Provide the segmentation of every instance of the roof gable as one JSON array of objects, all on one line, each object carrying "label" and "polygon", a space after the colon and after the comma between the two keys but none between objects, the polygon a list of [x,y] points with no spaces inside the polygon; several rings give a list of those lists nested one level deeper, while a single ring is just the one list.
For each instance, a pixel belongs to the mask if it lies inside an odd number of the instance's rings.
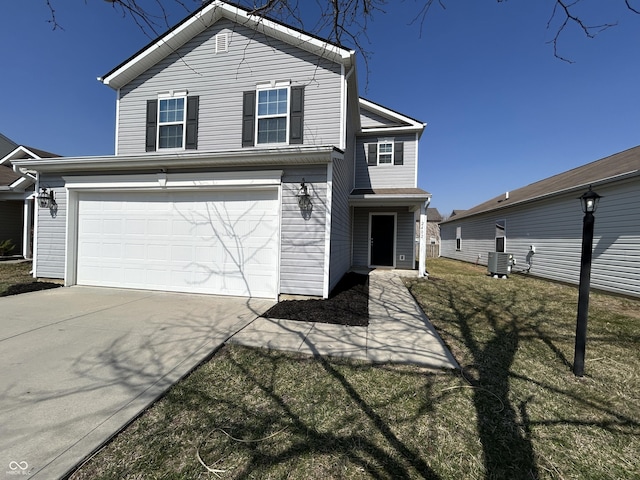
[{"label": "roof gable", "polygon": [[508,207],[514,205],[573,191],[585,190],[587,186],[610,182],[619,179],[640,174],[640,145],[624,151],[544,179],[513,191],[504,193],[494,198],[456,215],[455,220],[462,218]]},{"label": "roof gable", "polygon": [[59,157],[58,155],[48,152],[30,147],[20,145],[0,159],[0,186],[5,186],[12,190],[21,190],[35,183],[35,177],[28,173],[24,173],[20,174],[14,171],[12,162],[18,160],[33,159],[50,158]]},{"label": "roof gable", "polygon": [[7,137],[3,135],[0,132],[0,158],[1,158],[8,154],[18,146],[17,144]]},{"label": "roof gable", "polygon": [[139,51],[127,60],[103,76],[98,78],[103,83],[115,89],[122,87],[172,53],[196,36],[223,18],[227,19],[302,49],[350,68],[355,64],[355,52],[336,45],[328,41],[268,18],[257,15],[252,15],[250,11],[236,5],[219,0],[215,0],[205,4],[178,24]]},{"label": "roof gable", "polygon": [[421,135],[427,123],[424,123],[366,99],[360,97],[359,102],[362,127],[361,129],[362,133],[382,133],[402,131],[415,132]]}]

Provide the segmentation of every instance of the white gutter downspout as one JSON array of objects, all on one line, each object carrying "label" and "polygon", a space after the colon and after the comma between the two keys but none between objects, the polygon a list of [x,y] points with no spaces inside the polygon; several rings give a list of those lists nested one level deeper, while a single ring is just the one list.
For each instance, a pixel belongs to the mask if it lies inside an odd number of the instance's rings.
[{"label": "white gutter downspout", "polygon": [[419,267],[418,276],[419,278],[428,277],[428,274],[426,270],[426,245],[427,223],[427,208],[430,204],[431,198],[428,198],[421,207],[420,212],[420,225],[419,248]]},{"label": "white gutter downspout", "polygon": [[344,75],[345,68],[343,64],[341,68],[344,78],[342,85],[341,92],[341,103],[342,115],[340,129],[341,129],[340,136],[340,141],[341,143],[340,148],[344,151],[346,148],[347,142],[347,138],[348,99],[348,82],[349,78],[353,73],[356,67],[352,66],[350,70]]}]

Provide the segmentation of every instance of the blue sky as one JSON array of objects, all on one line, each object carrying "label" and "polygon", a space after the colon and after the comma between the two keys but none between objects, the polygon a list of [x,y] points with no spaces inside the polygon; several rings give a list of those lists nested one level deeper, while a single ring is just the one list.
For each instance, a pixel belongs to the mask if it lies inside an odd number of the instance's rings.
[{"label": "blue sky", "polygon": [[[419,186],[433,194],[432,205],[446,215],[453,209],[466,209],[504,192],[640,144],[640,17],[625,10],[624,1],[584,0],[578,5],[589,23],[619,23],[590,40],[572,25],[560,36],[559,52],[574,61],[570,64],[555,58],[550,43],[556,29],[546,29],[554,1],[550,0],[496,2],[492,0],[445,0],[446,10],[435,5],[420,28],[419,23],[409,24],[420,10],[420,0],[393,1],[368,24],[366,48],[371,52],[368,77],[364,62],[359,63],[360,95],[428,124],[420,144]],[[56,18],[65,30],[52,31],[46,0],[3,1],[0,9],[3,61],[0,70],[0,91],[4,92],[0,113],[0,132],[19,143],[69,156],[112,154],[114,150],[115,92],[95,80],[151,41],[129,18],[122,18],[108,3],[96,0],[51,0],[56,10]],[[175,5],[169,11],[174,24],[187,14]]]}]

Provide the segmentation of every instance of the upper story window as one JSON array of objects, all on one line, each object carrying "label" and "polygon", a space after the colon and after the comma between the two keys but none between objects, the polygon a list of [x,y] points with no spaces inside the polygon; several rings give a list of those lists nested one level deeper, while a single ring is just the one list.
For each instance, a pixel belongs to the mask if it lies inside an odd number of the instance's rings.
[{"label": "upper story window", "polygon": [[288,88],[277,88],[279,89],[258,90],[257,115],[257,144],[274,143],[287,143],[288,119]]},{"label": "upper story window", "polygon": [[378,164],[393,164],[393,142],[379,142],[378,145]]},{"label": "upper story window", "polygon": [[185,124],[185,109],[186,97],[159,99],[158,134],[158,149],[182,148],[184,144]]},{"label": "upper story window", "polygon": [[367,163],[369,166],[388,165],[403,165],[404,161],[404,142],[385,139],[377,142],[368,144]]},{"label": "upper story window", "polygon": [[243,92],[242,133],[242,147],[248,147],[258,145],[281,144],[303,144],[304,86],[287,86],[277,85],[261,86],[255,90]]},{"label": "upper story window", "polygon": [[146,151],[151,151],[177,149],[197,149],[197,144],[199,96],[188,96],[186,91],[175,92],[171,91],[159,94],[157,99],[147,100],[146,123]]}]

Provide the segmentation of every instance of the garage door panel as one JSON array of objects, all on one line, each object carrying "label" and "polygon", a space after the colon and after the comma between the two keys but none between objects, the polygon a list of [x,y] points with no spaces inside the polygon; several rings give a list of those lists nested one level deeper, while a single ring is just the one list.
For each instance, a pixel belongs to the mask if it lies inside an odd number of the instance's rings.
[{"label": "garage door panel", "polygon": [[231,192],[164,192],[86,193],[80,194],[78,210],[78,265],[77,278],[79,284],[233,295],[275,297],[276,291],[278,212],[277,189],[261,191]]}]

